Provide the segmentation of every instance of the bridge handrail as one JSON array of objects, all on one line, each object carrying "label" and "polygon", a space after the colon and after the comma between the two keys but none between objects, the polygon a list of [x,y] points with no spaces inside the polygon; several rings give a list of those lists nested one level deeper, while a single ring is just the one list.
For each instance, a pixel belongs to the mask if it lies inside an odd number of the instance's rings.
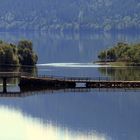
[{"label": "bridge handrail", "polygon": [[3,77],[10,78],[20,78],[22,76],[30,77],[43,78],[49,78],[53,80],[57,80],[70,81],[80,82],[81,80],[81,82],[96,81],[136,81],[137,78],[137,81],[140,81],[140,77],[135,77],[135,79],[133,80],[128,80],[127,78],[125,79],[119,79],[114,77],[108,76],[102,76],[86,77],[75,77],[63,76],[47,75],[31,75],[30,73],[26,72],[12,72],[8,71],[10,72],[0,72],[0,78],[5,78]]},{"label": "bridge handrail", "polygon": [[[79,81],[80,83],[80,81],[84,82],[85,80],[85,82],[92,81],[132,81],[134,80],[120,79],[114,77],[108,76],[101,76],[87,77],[77,77],[71,76],[73,77],[65,76],[59,76],[51,75],[47,75],[43,74],[45,75],[37,75],[32,77],[43,78],[49,78],[53,80],[57,80],[70,81]],[[24,76],[30,76],[30,77],[32,76],[28,73],[25,73]],[[140,82],[140,77],[138,77],[137,78]]]},{"label": "bridge handrail", "polygon": [[71,81],[90,81],[94,80],[101,81],[110,81],[111,79],[111,77],[102,77],[104,76],[100,77],[101,76],[97,77],[75,77],[61,76],[56,76],[52,75],[54,76],[50,75],[37,75],[37,78],[48,78],[61,80],[65,80],[66,82],[66,80]]}]

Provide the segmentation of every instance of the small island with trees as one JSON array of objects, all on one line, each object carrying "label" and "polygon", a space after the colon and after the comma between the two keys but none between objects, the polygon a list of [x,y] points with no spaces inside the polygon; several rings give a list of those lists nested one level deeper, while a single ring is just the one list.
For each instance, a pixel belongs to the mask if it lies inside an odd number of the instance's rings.
[{"label": "small island with trees", "polygon": [[6,65],[11,66],[9,65],[14,66],[21,66],[25,65],[30,66],[34,66],[37,62],[38,58],[36,53],[33,50],[33,45],[31,41],[26,40],[22,40],[20,41],[16,44],[4,42],[5,41],[0,41],[0,64],[1,66],[5,65],[6,67]]},{"label": "small island with trees", "polygon": [[105,63],[110,65],[123,66],[139,66],[140,64],[140,43],[134,44],[129,44],[121,42],[114,46],[114,47],[100,52],[98,56],[100,64],[105,64]]}]

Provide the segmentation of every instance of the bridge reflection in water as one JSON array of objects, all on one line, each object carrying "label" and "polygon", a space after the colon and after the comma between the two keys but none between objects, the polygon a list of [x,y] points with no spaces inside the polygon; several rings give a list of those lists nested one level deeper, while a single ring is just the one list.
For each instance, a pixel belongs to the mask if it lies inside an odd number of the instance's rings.
[{"label": "bridge reflection in water", "polygon": [[131,88],[123,89],[112,89],[104,88],[100,89],[86,88],[70,88],[68,89],[51,89],[31,91],[21,92],[8,92],[6,93],[0,92],[0,97],[4,97],[5,99],[5,97],[12,98],[16,97],[18,98],[22,98],[35,95],[38,96],[36,95],[47,94],[59,94],[60,92],[60,94],[64,93],[62,94],[74,93],[79,94],[77,93],[83,94],[81,93],[85,94],[83,93],[89,93],[104,92],[112,93],[112,92],[116,93],[114,92],[122,92],[122,94],[125,94],[125,92],[139,92],[140,90],[138,89],[132,89],[134,88],[130,89]]}]

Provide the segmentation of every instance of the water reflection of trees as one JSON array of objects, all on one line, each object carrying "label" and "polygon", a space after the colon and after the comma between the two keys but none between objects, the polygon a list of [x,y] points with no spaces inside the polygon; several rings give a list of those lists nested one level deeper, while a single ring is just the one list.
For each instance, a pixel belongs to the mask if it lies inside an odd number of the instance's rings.
[{"label": "water reflection of trees", "polygon": [[140,67],[109,67],[105,68],[101,67],[103,68],[99,68],[100,73],[104,76],[109,76],[112,80],[116,79],[114,80],[140,80]]},{"label": "water reflection of trees", "polygon": [[[6,67],[1,66],[0,68],[0,72],[16,72],[14,73],[20,72],[24,74],[27,74],[29,76],[36,76],[37,74],[37,68],[35,67],[14,67],[4,66]],[[7,83],[10,84],[18,84],[19,83],[19,79],[17,78],[9,78],[11,79],[7,79]],[[0,79],[0,84],[2,84],[2,79]]]},{"label": "water reflection of trees", "polygon": [[37,68],[38,67],[20,67],[19,72],[24,73],[22,74],[26,73],[30,76],[37,76],[38,73]]}]

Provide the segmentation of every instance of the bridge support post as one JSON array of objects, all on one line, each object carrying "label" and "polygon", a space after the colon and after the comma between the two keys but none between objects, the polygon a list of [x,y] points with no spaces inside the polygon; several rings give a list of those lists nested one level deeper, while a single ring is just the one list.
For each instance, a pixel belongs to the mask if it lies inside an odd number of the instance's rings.
[{"label": "bridge support post", "polygon": [[7,93],[7,78],[3,78],[3,93]]}]

